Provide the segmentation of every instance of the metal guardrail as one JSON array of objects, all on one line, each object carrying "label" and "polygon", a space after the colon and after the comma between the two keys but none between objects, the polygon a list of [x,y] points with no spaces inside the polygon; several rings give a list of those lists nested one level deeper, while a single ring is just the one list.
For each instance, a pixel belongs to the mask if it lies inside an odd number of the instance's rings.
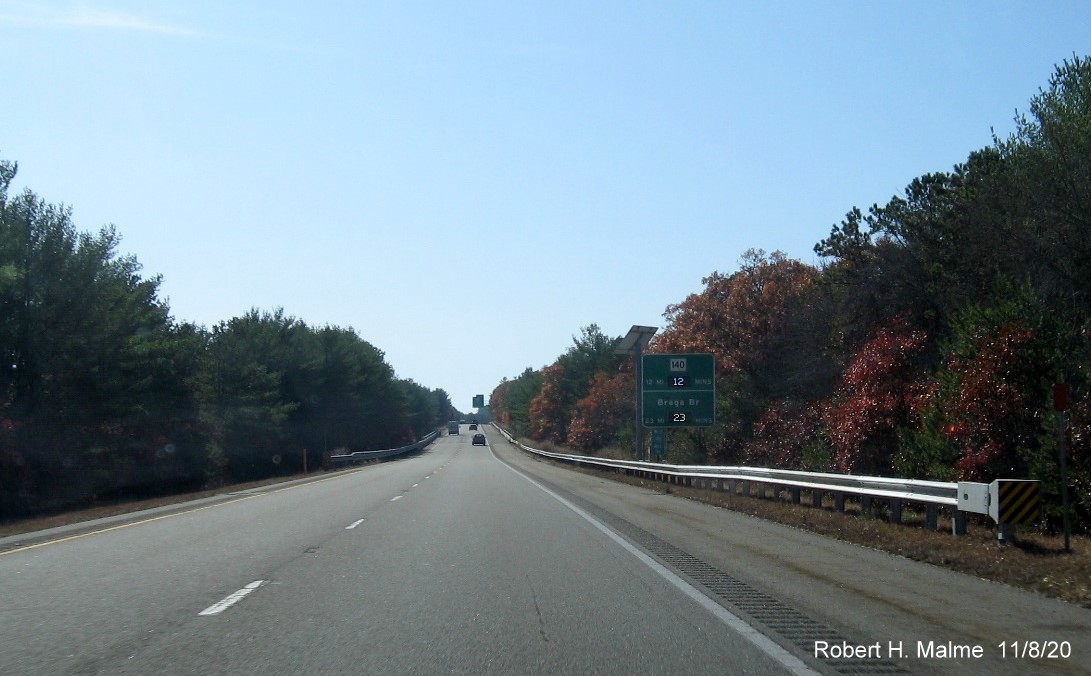
[{"label": "metal guardrail", "polygon": [[508,441],[529,453],[572,464],[603,468],[674,484],[725,491],[735,494],[751,495],[753,487],[757,487],[759,497],[767,497],[770,489],[776,494],[783,490],[789,493],[792,503],[800,504],[802,490],[810,491],[812,506],[821,506],[824,495],[831,494],[837,511],[844,511],[846,498],[850,496],[857,498],[863,511],[869,512],[875,499],[888,500],[891,506],[891,521],[901,523],[904,503],[919,504],[925,506],[927,527],[938,529],[938,512],[941,507],[952,509],[952,532],[956,535],[965,534],[965,512],[958,509],[958,483],[866,476],[861,476],[735,466],[677,465],[610,459],[551,452],[533,448],[519,442],[500,426],[491,423]]},{"label": "metal guardrail", "polygon": [[438,437],[438,432],[432,432],[413,444],[393,449],[366,451],[360,451],[349,454],[329,456],[332,466],[337,467],[353,464],[360,464],[368,461],[395,457],[419,451]]}]

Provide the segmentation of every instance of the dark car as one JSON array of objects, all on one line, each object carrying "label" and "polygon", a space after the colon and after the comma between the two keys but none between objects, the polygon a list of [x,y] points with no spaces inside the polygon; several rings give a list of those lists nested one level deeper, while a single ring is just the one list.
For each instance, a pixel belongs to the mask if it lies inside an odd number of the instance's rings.
[{"label": "dark car", "polygon": [[472,441],[472,445],[487,445],[486,438],[484,434],[479,433],[474,435]]},{"label": "dark car", "polygon": [[469,430],[476,430],[478,429],[478,425],[475,423],[471,423],[469,426]]}]

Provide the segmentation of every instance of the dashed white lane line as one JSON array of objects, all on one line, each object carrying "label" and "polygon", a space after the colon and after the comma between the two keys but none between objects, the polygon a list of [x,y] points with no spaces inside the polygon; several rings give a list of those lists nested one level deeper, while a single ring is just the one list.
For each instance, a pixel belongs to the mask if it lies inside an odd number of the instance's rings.
[{"label": "dashed white lane line", "polygon": [[400,495],[393,497],[391,500],[391,502],[396,501],[402,498],[403,496],[401,495]]},{"label": "dashed white lane line", "polygon": [[415,488],[419,486],[419,483],[415,484],[413,484],[411,488]]},{"label": "dashed white lane line", "polygon": [[210,606],[198,614],[204,616],[218,615],[251,593],[263,584],[265,580],[257,580],[247,585],[241,589],[233,593],[217,603]]},{"label": "dashed white lane line", "polygon": [[360,524],[365,520],[361,518],[353,523],[346,527],[347,530],[353,529],[360,525]]}]

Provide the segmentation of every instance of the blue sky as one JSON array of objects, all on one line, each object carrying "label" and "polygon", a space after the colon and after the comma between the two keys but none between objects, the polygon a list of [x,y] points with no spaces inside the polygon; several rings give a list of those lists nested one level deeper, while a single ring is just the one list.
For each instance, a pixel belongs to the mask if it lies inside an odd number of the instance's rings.
[{"label": "blue sky", "polygon": [[633,324],[661,326],[665,307],[701,290],[701,279],[714,271],[732,272],[747,248],[763,248],[817,264],[812,248],[852,206],[884,202],[921,173],[944,171],[1013,129],[1013,119],[1066,57],[1091,54],[1091,2],[181,2],[104,0],[29,2],[0,0],[0,39],[5,60],[0,79],[0,157],[20,163],[17,185],[71,206],[81,231],[113,223],[148,275],[160,274],[175,318],[209,326],[250,310],[280,308],[312,325],[350,326],[384,352],[399,376],[448,391],[457,407],[469,411],[472,394],[489,394],[501,378],[552,363],[586,324],[620,336]]}]

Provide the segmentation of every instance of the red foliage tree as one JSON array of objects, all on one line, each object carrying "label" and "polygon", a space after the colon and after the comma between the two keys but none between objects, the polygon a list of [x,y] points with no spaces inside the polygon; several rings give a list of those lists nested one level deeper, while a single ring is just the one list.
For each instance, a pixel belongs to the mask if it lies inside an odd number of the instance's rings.
[{"label": "red foliage tree", "polygon": [[1091,532],[1091,400],[1084,391],[1083,396],[1077,396],[1069,411],[1069,443],[1068,447],[1069,457],[1069,486],[1072,503],[1077,514],[1077,519],[1084,524],[1085,532]]},{"label": "red foliage tree", "polygon": [[822,420],[833,454],[833,471],[853,473],[890,472],[897,447],[897,427],[907,425],[913,412],[914,399],[920,388],[920,378],[913,359],[926,347],[927,337],[923,331],[913,329],[898,321],[891,326],[879,328],[872,339],[854,355],[833,396],[823,407]]},{"label": "red foliage tree", "polygon": [[947,386],[941,389],[939,405],[946,413],[947,424],[943,432],[961,451],[956,470],[959,478],[965,480],[987,480],[1018,477],[1024,469],[1019,450],[1033,446],[1041,428],[1039,410],[1045,398],[1040,381],[1049,368],[1035,348],[1035,332],[1023,322],[1014,320],[993,331],[979,330],[972,338],[968,347],[953,355],[947,366]]},{"label": "red foliage tree", "polygon": [[566,368],[556,363],[542,370],[542,384],[540,392],[531,402],[529,411],[531,435],[534,439],[563,444],[567,436],[569,405],[565,400],[564,377]]},{"label": "red foliage tree", "polygon": [[783,469],[826,469],[826,467],[809,467],[805,460],[805,448],[816,441],[820,419],[820,410],[813,405],[806,405],[788,400],[779,400],[772,403],[753,426],[753,436],[745,450],[745,465],[773,467]]},{"label": "red foliage tree", "polygon": [[631,369],[611,376],[603,372],[597,373],[593,379],[589,393],[575,405],[571,422],[568,429],[566,444],[571,448],[583,451],[595,451],[609,444],[616,436],[618,430],[633,414],[633,376]]},{"label": "red foliage tree", "polygon": [[506,429],[511,429],[511,419],[507,404],[508,399],[508,395],[513,383],[506,379],[494,388],[489,398],[489,412],[493,419],[500,425]]},{"label": "red foliage tree", "polygon": [[715,273],[704,279],[705,288],[700,294],[692,294],[682,303],[669,306],[665,314],[669,327],[654,340],[654,350],[660,352],[710,352],[716,355],[719,372],[758,369],[766,357],[765,352],[772,338],[781,331],[788,300],[811,283],[818,274],[815,268],[775,252],[768,256],[762,250],[749,250],[745,254],[739,271],[729,276]]}]

